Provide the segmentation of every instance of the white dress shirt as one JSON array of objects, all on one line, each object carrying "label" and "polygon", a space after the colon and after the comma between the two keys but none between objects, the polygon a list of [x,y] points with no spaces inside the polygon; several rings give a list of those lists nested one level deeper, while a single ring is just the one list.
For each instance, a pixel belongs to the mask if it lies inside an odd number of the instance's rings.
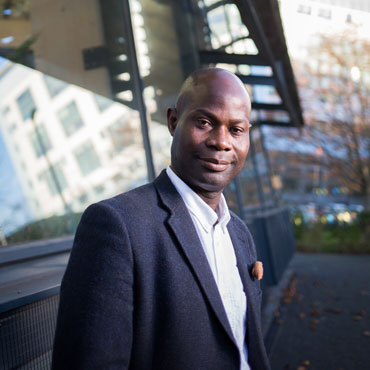
[{"label": "white dress shirt", "polygon": [[250,370],[248,363],[248,356],[245,338],[246,330],[246,323],[247,301],[237,266],[235,253],[230,236],[227,229],[227,225],[230,219],[230,214],[224,197],[221,193],[221,198],[216,210],[216,212],[207,204],[186,184],[168,167],[166,171],[170,179],[182,198],[189,212],[200,240],[210,266],[220,294],[227,317],[234,336],[235,341],[238,347],[241,360],[240,370]]}]

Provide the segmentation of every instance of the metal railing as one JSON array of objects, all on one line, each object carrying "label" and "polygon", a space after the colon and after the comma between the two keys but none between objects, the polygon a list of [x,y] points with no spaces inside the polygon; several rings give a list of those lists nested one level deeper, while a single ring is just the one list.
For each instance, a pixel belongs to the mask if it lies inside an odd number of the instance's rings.
[{"label": "metal railing", "polygon": [[50,369],[52,350],[59,299],[59,285],[52,288],[0,305],[0,370],[18,369],[27,370],[37,370]]}]

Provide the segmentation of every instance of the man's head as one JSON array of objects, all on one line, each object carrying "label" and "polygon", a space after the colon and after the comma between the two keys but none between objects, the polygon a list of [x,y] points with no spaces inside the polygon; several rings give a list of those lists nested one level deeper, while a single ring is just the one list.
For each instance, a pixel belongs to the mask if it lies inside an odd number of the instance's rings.
[{"label": "man's head", "polygon": [[233,73],[217,68],[195,71],[184,83],[179,95],[175,108],[168,109],[167,116],[169,130],[173,138],[171,150],[171,166],[175,173],[198,194],[215,193],[221,193],[225,186],[233,180],[243,167],[249,147],[249,137],[251,104],[249,96],[243,84]]}]

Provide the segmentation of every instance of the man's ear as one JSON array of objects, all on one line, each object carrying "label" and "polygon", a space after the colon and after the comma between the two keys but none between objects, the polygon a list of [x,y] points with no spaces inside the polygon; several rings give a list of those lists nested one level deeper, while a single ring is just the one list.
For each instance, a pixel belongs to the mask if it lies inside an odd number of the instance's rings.
[{"label": "man's ear", "polygon": [[173,135],[175,130],[178,122],[177,112],[176,108],[168,108],[167,113],[167,122],[169,131],[171,135],[172,137]]}]

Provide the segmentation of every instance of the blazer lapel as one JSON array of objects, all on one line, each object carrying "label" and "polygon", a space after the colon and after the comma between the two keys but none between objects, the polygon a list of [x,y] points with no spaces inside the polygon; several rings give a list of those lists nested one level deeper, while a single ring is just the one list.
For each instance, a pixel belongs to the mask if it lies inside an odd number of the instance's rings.
[{"label": "blazer lapel", "polygon": [[[233,244],[236,257],[237,261],[237,265],[242,282],[247,298],[247,316],[250,315],[254,316],[257,311],[256,306],[256,301],[254,289],[252,287],[253,282],[250,274],[254,261],[251,255],[247,249],[253,247],[249,245],[249,241],[245,237],[245,232],[240,232],[238,226],[236,226],[232,216],[228,226],[229,233]],[[251,322],[248,319],[247,322]]]},{"label": "blazer lapel", "polygon": [[204,252],[193,222],[184,202],[171,182],[166,173],[164,170],[154,182],[163,204],[167,207],[170,212],[168,223],[176,236],[181,247],[204,293],[212,308],[231,340],[235,343],[234,338],[219,292],[206,256]]}]

